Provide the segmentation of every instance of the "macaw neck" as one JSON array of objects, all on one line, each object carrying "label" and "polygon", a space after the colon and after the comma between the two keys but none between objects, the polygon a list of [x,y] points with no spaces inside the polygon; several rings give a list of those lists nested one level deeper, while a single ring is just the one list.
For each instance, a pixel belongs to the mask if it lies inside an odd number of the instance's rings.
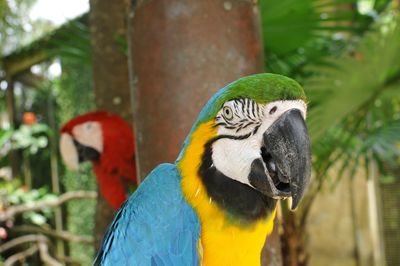
[{"label": "macaw neck", "polygon": [[120,208],[127,198],[129,193],[128,188],[135,186],[135,181],[136,181],[134,169],[131,171],[125,171],[124,166],[116,165],[104,165],[99,162],[93,162],[93,169],[96,176],[97,182],[101,193],[110,205],[116,209]]},{"label": "macaw neck", "polygon": [[[203,258],[203,265],[259,265],[261,253],[266,237],[271,233],[276,210],[276,202],[274,201],[269,204],[259,197],[256,191],[248,186],[240,183],[225,176],[221,176],[216,169],[207,178],[214,179],[221,179],[210,183],[204,182],[204,171],[210,164],[207,160],[207,152],[210,152],[209,141],[216,137],[217,132],[211,121],[198,126],[191,134],[184,151],[177,165],[182,177],[181,183],[184,196],[189,203],[195,210],[201,222],[201,242]],[[247,201],[249,197],[254,204],[264,203],[266,207],[262,210],[258,208],[247,213],[244,207],[253,208]],[[237,201],[237,197],[229,193],[242,193],[242,202]],[[227,193],[227,186],[235,187]],[[239,209],[235,208],[234,204],[240,204]],[[214,185],[216,190],[211,189]]]}]

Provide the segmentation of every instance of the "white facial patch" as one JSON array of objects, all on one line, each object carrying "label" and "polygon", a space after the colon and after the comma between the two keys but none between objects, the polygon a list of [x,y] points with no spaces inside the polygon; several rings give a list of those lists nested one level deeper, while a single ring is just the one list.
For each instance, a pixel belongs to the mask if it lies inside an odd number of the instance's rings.
[{"label": "white facial patch", "polygon": [[218,136],[221,137],[212,144],[212,159],[215,167],[226,176],[230,178],[251,186],[248,179],[252,162],[256,159],[261,157],[261,148],[263,144],[263,133],[283,114],[292,109],[298,109],[305,120],[307,106],[303,100],[295,100],[277,101],[266,104],[258,104],[249,99],[236,99],[225,103],[221,110],[218,112],[215,120],[218,127]]},{"label": "white facial patch", "polygon": [[98,122],[93,121],[89,121],[82,124],[78,125],[73,128],[72,133],[76,141],[85,146],[92,148],[96,150],[100,153],[103,151],[103,137],[101,124]]},{"label": "white facial patch", "polygon": [[298,109],[301,113],[303,117],[304,121],[306,118],[307,107],[304,101],[300,100],[287,100],[285,101],[277,101],[269,103],[265,105],[264,106],[264,115],[262,124],[260,128],[261,134],[261,135],[277,120],[286,112],[292,109]]},{"label": "white facial patch", "polygon": [[260,145],[259,140],[255,137],[250,137],[243,140],[237,140],[226,138],[221,139],[216,141],[212,146],[213,150],[212,156],[213,162],[215,167],[226,176],[232,179],[239,181],[243,183],[250,184],[247,177],[250,172],[250,168],[252,163],[255,159],[260,157]]},{"label": "white facial patch", "polygon": [[65,133],[64,132],[61,136],[60,143],[60,150],[61,156],[63,160],[67,167],[73,170],[77,171],[79,168],[79,160],[77,150],[73,142],[72,138],[69,134]]}]

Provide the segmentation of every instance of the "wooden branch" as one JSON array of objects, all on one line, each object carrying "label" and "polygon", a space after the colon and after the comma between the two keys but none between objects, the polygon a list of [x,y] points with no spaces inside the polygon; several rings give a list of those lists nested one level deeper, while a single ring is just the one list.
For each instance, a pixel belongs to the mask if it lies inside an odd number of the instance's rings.
[{"label": "wooden branch", "polygon": [[19,60],[12,61],[7,59],[3,61],[6,74],[7,77],[12,77],[19,73],[23,72],[30,68],[30,67],[34,65],[42,62],[46,60],[49,56],[43,51],[39,51],[35,53],[35,54],[19,58]]},{"label": "wooden branch", "polygon": [[[31,235],[27,235],[16,238],[0,246],[0,253],[4,252],[10,249],[19,245],[31,242],[36,242],[36,245],[34,247],[36,247],[36,252],[38,249],[40,256],[41,260],[46,264],[50,266],[61,266],[63,265],[49,254],[48,247],[49,239],[42,235]],[[15,254],[15,255],[19,254],[18,257],[29,256],[25,254],[34,254],[33,249],[31,246],[28,250]],[[12,259],[15,261],[16,258]],[[11,265],[13,264],[8,264]]]},{"label": "wooden branch", "polygon": [[67,192],[61,195],[57,199],[51,200],[44,200],[33,203],[23,204],[21,205],[11,206],[4,211],[0,213],[0,222],[3,222],[13,217],[18,214],[29,211],[36,211],[41,210],[45,208],[53,208],[57,207],[70,200],[75,199],[91,198],[94,199],[97,197],[97,193],[92,191],[73,191],[71,192]]},{"label": "wooden branch", "polygon": [[46,235],[64,240],[64,241],[81,243],[88,244],[93,244],[94,240],[93,237],[87,236],[80,236],[70,233],[66,231],[60,231],[33,226],[27,225],[24,225],[20,226],[16,226],[12,228],[11,227],[11,231],[21,233],[37,233]]},{"label": "wooden branch", "polygon": [[49,240],[44,236],[42,235],[38,235],[30,234],[32,235],[27,235],[16,238],[9,241],[5,243],[0,246],[0,253],[2,253],[10,249],[19,245],[31,242],[45,242]]},{"label": "wooden branch", "polygon": [[26,259],[26,258],[31,256],[35,254],[39,249],[37,245],[35,245],[21,252],[14,254],[8,258],[4,262],[4,266],[10,266],[14,265],[17,261],[21,261]]},{"label": "wooden branch", "polygon": [[14,77],[15,80],[24,84],[28,86],[29,87],[36,89],[40,87],[46,79],[44,78],[46,77],[36,74],[34,74],[29,70],[24,72]]},{"label": "wooden branch", "polygon": [[48,251],[48,246],[47,241],[39,241],[38,244],[41,260],[47,264],[51,266],[63,266],[62,264],[52,257],[50,255]]},{"label": "wooden branch", "polygon": [[67,265],[77,265],[79,266],[83,264],[80,261],[67,256],[56,256],[57,260]]}]

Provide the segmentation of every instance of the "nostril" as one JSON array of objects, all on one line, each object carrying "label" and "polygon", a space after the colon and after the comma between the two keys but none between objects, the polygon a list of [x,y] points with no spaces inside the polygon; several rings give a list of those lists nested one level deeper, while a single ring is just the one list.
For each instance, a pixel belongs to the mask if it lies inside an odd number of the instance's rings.
[{"label": "nostril", "polygon": [[274,107],[270,109],[269,114],[271,114],[271,115],[275,113],[277,110],[277,106],[274,106]]}]

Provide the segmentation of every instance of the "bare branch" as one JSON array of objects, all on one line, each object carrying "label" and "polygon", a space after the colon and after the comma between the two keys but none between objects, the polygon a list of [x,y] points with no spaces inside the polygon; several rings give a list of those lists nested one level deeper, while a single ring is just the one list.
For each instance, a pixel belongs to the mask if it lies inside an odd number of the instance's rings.
[{"label": "bare branch", "polygon": [[50,255],[48,251],[48,248],[47,241],[39,241],[38,243],[40,254],[41,260],[50,266],[63,266],[62,264],[52,257]]},{"label": "bare branch", "polygon": [[82,265],[82,263],[80,261],[67,256],[58,256],[55,258],[61,262],[68,265]]},{"label": "bare branch", "polygon": [[29,211],[36,211],[40,210],[44,208],[52,208],[57,207],[70,200],[74,199],[78,199],[89,198],[94,199],[97,197],[97,193],[92,191],[70,191],[72,192],[67,192],[61,195],[57,199],[51,200],[44,200],[33,203],[23,204],[21,205],[11,206],[4,211],[0,213],[0,222],[3,222],[13,217],[18,214]]},{"label": "bare branch", "polygon": [[33,226],[27,225],[23,225],[21,226],[16,226],[11,229],[13,232],[24,233],[38,233],[61,239],[65,241],[82,243],[87,244],[93,244],[94,240],[93,241],[93,237],[87,236],[81,236],[75,235],[66,231],[59,231]]},{"label": "bare branch", "polygon": [[30,234],[32,235],[27,235],[16,238],[9,241],[5,243],[0,246],[0,253],[7,251],[7,250],[17,246],[23,244],[31,242],[44,242],[48,241],[48,239],[42,235],[36,235]]},{"label": "bare branch", "polygon": [[29,248],[21,252],[19,252],[11,256],[4,261],[4,266],[10,266],[14,265],[17,261],[25,260],[26,258],[31,256],[35,254],[39,249],[37,245],[34,245]]},{"label": "bare branch", "polygon": [[[41,260],[46,264],[50,266],[62,266],[62,264],[55,259],[49,254],[48,247],[49,239],[42,235],[26,235],[14,239],[0,246],[0,253],[10,249],[19,245],[31,242],[36,242],[36,247],[39,252]],[[33,249],[29,248],[29,249],[25,251],[29,254],[33,252]],[[19,252],[22,253],[24,252]]]}]

